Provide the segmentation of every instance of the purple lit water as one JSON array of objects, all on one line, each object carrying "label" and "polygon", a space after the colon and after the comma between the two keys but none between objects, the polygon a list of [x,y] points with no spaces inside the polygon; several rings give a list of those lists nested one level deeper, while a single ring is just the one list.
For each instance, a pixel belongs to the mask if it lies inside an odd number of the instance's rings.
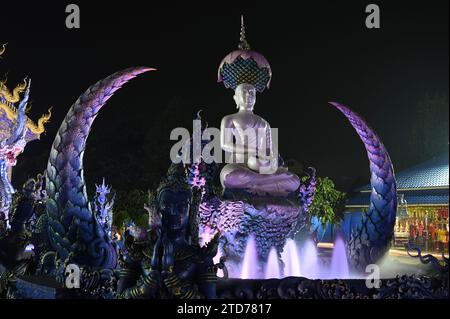
[{"label": "purple lit water", "polygon": [[317,279],[319,274],[319,263],[317,253],[317,249],[315,244],[312,240],[308,240],[303,247],[301,255],[301,276],[311,279]]},{"label": "purple lit water", "polygon": [[346,251],[345,244],[341,238],[337,238],[336,243],[335,241],[332,257],[330,273],[332,276],[332,278],[339,279],[346,279],[350,278],[349,273],[349,269]]},{"label": "purple lit water", "polygon": [[244,259],[242,265],[241,275],[241,279],[255,279],[259,278],[259,272],[258,274],[259,265],[258,261],[256,241],[252,235],[250,235],[247,244],[245,251]]},{"label": "purple lit water", "polygon": [[266,264],[265,277],[265,279],[271,279],[275,278],[278,279],[281,277],[280,268],[277,251],[274,247],[272,247],[269,254],[268,260]]},{"label": "purple lit water", "polygon": [[[288,239],[281,255],[284,265],[284,269],[280,269],[280,263],[278,258],[278,254],[275,248],[271,249],[266,263],[262,264],[258,261],[257,249],[256,242],[253,236],[250,236],[246,246],[245,253],[242,263],[235,265],[236,271],[230,272],[230,277],[245,279],[258,279],[263,278],[268,279],[272,278],[297,277],[305,277],[311,279],[351,279],[348,263],[345,244],[341,238],[338,238],[334,244],[333,252],[327,250],[321,251],[320,256],[316,245],[311,239],[303,243],[299,254],[296,241]],[[219,254],[215,259],[216,263],[219,259]]]},{"label": "purple lit water", "polygon": [[299,255],[295,241],[291,239],[288,239],[284,248],[282,255],[282,259],[285,265],[284,272],[284,277],[288,277],[293,276],[297,277],[301,276],[301,271]]}]

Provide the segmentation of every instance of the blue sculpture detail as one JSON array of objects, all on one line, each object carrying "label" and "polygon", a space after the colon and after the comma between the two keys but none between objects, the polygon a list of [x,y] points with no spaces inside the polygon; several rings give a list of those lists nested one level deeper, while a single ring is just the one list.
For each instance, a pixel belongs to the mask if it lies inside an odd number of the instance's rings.
[{"label": "blue sculpture detail", "polygon": [[357,270],[364,271],[367,265],[377,263],[385,254],[389,250],[395,224],[397,205],[397,189],[393,166],[392,162],[386,149],[377,135],[362,118],[362,117],[345,106],[338,103],[332,102],[331,104],[344,114],[354,128],[364,144],[370,164],[371,182],[372,191],[371,191],[369,211],[364,215],[361,224],[358,228],[353,231],[347,245],[347,250],[350,264]]},{"label": "blue sculpture detail", "polygon": [[96,213],[97,220],[99,224],[103,227],[108,236],[111,238],[112,234],[113,210],[115,195],[108,196],[111,192],[111,187],[105,184],[105,179],[103,179],[102,185],[96,185],[96,195],[94,199],[94,210]]},{"label": "blue sculpture detail", "polygon": [[94,215],[87,197],[83,171],[83,165],[82,161],[87,139],[93,122],[100,110],[109,98],[128,81],[140,74],[152,69],[148,68],[141,67],[137,68],[131,68],[114,74],[90,87],[75,103],[70,109],[57,134],[50,153],[47,170],[47,180],[46,187],[49,198],[47,202],[47,212],[49,220],[49,234],[51,245],[61,259],[65,260],[70,257],[70,261],[82,266],[86,266],[94,268],[115,268],[117,264],[117,254],[115,248],[107,234]]}]

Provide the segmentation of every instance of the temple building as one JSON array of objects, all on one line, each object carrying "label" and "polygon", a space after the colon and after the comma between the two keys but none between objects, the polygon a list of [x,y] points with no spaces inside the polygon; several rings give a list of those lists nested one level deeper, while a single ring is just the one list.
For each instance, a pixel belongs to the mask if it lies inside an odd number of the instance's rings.
[{"label": "temple building", "polygon": [[[396,223],[394,230],[394,239],[392,243],[393,248],[403,250],[408,242],[419,247],[425,251],[439,254],[443,252],[448,253],[449,225],[449,154],[447,153],[420,164],[396,173],[398,200],[398,205]],[[345,218],[341,226],[346,236],[349,236],[349,230],[359,223],[363,212],[369,209],[371,188],[369,184],[357,190],[356,195],[351,197],[347,203]]]}]

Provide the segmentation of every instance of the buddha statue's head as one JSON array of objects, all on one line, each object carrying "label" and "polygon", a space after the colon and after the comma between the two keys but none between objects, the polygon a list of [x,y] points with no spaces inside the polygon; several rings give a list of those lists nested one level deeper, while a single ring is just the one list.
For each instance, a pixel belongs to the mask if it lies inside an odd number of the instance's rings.
[{"label": "buddha statue's head", "polygon": [[234,98],[237,108],[241,111],[248,111],[252,112],[254,108],[254,106],[256,102],[256,90],[254,86],[250,84],[246,83],[242,83],[237,86],[235,92]]}]

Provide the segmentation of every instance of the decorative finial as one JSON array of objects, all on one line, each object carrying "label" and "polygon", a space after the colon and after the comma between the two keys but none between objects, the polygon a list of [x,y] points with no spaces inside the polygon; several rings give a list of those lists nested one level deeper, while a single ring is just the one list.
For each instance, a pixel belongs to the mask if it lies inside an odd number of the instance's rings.
[{"label": "decorative finial", "polygon": [[239,46],[238,46],[240,50],[250,51],[252,49],[247,41],[245,31],[244,18],[242,14],[241,16],[241,26],[240,41]]},{"label": "decorative finial", "polygon": [[1,55],[5,52],[7,43],[6,43],[2,45],[0,49],[0,57],[1,59]]},{"label": "decorative finial", "polygon": [[197,118],[195,119],[199,120],[202,120],[201,115],[201,114],[203,111],[201,108],[197,113]]}]

